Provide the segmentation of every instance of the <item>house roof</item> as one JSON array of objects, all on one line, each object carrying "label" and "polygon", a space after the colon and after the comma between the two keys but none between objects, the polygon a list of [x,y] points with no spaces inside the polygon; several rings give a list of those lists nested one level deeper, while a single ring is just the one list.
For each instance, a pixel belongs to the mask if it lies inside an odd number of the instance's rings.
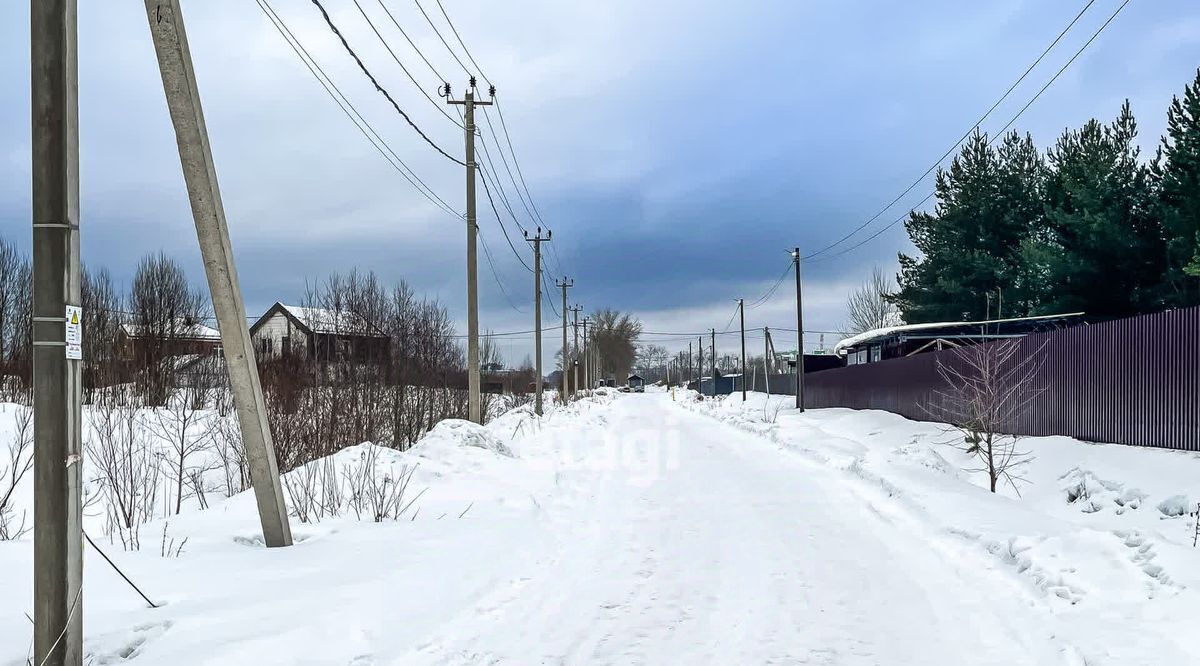
[{"label": "house roof", "polygon": [[356,313],[348,311],[335,311],[329,309],[287,305],[277,301],[251,328],[252,333],[257,329],[276,312],[281,312],[311,333],[368,337],[387,337],[384,333]]},{"label": "house roof", "polygon": [[[180,339],[220,342],[220,333],[217,329],[200,324],[187,325],[181,321],[177,324],[178,328],[173,336]],[[137,338],[142,337],[140,324],[124,323],[120,325],[124,334],[131,338]]]},{"label": "house roof", "polygon": [[1072,319],[1082,317],[1084,312],[1058,314],[1016,318],[952,322],[936,322],[917,324],[906,324],[875,329],[842,339],[833,348],[834,353],[840,355],[845,354],[847,349],[895,335],[913,332],[926,332],[936,329],[942,329],[965,328],[993,324],[1009,324],[1047,322],[1058,319]]}]

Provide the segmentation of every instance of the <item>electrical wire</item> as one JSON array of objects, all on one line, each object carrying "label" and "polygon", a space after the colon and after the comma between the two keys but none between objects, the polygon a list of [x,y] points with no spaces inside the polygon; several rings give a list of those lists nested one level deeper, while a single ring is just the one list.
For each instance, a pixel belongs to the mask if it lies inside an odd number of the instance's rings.
[{"label": "electrical wire", "polygon": [[528,265],[520,254],[516,249],[513,243],[506,227],[497,209],[489,188],[487,178],[485,177],[481,179],[490,205],[503,232],[508,245],[522,266],[528,271],[532,272],[533,268]]},{"label": "electrical wire", "polygon": [[[1004,136],[1004,134],[1023,114],[1077,59],[1100,35],[1132,0],[1124,0],[1108,18],[1054,75],[1003,127],[987,144],[991,145]],[[817,252],[805,257],[815,257],[815,261],[829,260],[843,255],[865,244],[906,219],[910,214],[905,213],[867,238],[832,255],[816,257]],[[936,190],[927,195],[912,208],[916,210],[936,194]]]},{"label": "electrical wire", "polygon": [[495,281],[509,306],[518,313],[525,314],[526,311],[517,306],[512,299],[500,278],[495,266],[492,255],[484,237],[481,229],[477,229],[478,236],[481,244],[484,250],[485,257],[488,263]]},{"label": "electrical wire", "polygon": [[418,0],[414,0],[414,2],[430,26],[446,48],[460,66],[465,74],[471,76],[471,71],[465,65],[438,29],[428,14]]},{"label": "electrical wire", "polygon": [[787,265],[784,271],[771,287],[761,296],[749,305],[750,309],[755,309],[764,304],[770,299],[786,277],[791,273],[792,267],[792,261],[789,260]]},{"label": "electrical wire", "polygon": [[351,0],[373,32],[393,59],[420,93],[430,102],[439,113],[461,129],[465,129],[463,125],[446,111],[445,105],[434,100],[399,58],[375,25],[358,0]]},{"label": "electrical wire", "polygon": [[369,79],[374,86],[391,104],[398,114],[402,116],[418,135],[439,153],[451,161],[461,166],[466,166],[465,162],[454,157],[445,151],[427,136],[420,128],[402,109],[386,89],[382,87],[378,81],[371,73],[331,19],[328,13],[319,0],[310,0],[319,9],[328,27],[338,38],[345,50],[349,53],[365,76]]},{"label": "electrical wire", "polygon": [[377,0],[378,3],[388,17],[397,29],[423,61],[438,80],[444,83],[448,81],[434,66],[398,22],[382,0]]},{"label": "electrical wire", "polygon": [[921,183],[993,113],[1027,77],[1072,28],[1096,0],[1089,0],[1071,21],[1020,76],[964,134],[915,180],[885,206],[849,233],[830,244],[804,257],[805,260],[814,258],[844,242],[875,221]]},{"label": "electrical wire", "polygon": [[258,5],[281,36],[318,82],[363,135],[388,163],[423,196],[436,206],[458,219],[463,219],[463,214],[456,211],[439,196],[404,162],[342,92],[298,39],[283,20],[269,4],[268,0],[258,0]]}]

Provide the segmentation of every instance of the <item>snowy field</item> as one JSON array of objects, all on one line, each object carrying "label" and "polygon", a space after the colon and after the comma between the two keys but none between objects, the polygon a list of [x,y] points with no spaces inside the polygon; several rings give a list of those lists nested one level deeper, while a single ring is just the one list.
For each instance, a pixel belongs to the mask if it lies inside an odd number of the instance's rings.
[{"label": "snowy field", "polygon": [[[819,410],[797,415],[783,396],[697,400],[694,392],[596,395],[537,419],[524,407],[482,426],[444,421],[407,453],[358,445],[288,475],[322,497],[322,481],[371,468],[376,478],[411,478],[400,514],[376,522],[341,498],[339,515],[292,519],[297,545],[283,550],[262,547],[251,495],[217,498],[142,526],[137,552],[103,540],[100,545],[161,608],[150,609],[91,549],[86,552],[83,613],[89,664],[667,664],[1200,664],[1200,638],[1189,627],[1200,605],[1192,516],[1200,494],[1200,458],[1192,454],[1088,444],[1064,438],[1025,439],[1035,456],[1019,498],[1008,488],[993,496],[936,424],[914,423],[886,413]],[[0,544],[0,664],[24,664],[29,652],[32,546],[28,536]],[[12,406],[0,410],[0,435],[13,437]],[[162,555],[163,528],[182,550],[176,557]],[[95,514],[84,524],[99,533],[103,519]]]}]

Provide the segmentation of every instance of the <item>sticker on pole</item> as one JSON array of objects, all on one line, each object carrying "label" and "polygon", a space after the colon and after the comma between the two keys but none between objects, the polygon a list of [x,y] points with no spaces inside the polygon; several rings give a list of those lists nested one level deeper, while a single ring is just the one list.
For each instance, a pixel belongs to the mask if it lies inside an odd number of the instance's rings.
[{"label": "sticker on pole", "polygon": [[67,305],[65,315],[65,330],[66,358],[73,360],[82,360],[82,311],[81,307]]}]

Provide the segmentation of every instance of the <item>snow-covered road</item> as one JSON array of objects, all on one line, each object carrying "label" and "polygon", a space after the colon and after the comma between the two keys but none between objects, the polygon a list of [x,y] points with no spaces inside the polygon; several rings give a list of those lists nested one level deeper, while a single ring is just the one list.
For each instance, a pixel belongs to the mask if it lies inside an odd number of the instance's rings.
[{"label": "snow-covered road", "polygon": [[983,557],[956,557],[929,547],[920,528],[863,495],[842,475],[784,452],[758,438],[673,405],[667,393],[623,396],[612,405],[606,432],[579,433],[603,446],[576,445],[580,450],[621,450],[626,465],[579,465],[579,472],[559,476],[566,491],[553,511],[556,539],[521,577],[490,591],[479,603],[439,628],[433,639],[399,660],[405,663],[529,663],[900,664],[1065,663],[1062,648],[1030,609],[1021,589],[980,573]]},{"label": "snow-covered road", "polygon": [[[422,489],[417,512],[376,524],[348,513],[305,523],[293,518],[296,546],[273,551],[261,547],[252,495],[245,493],[142,526],[142,550],[128,552],[101,539],[116,561],[162,607],[148,609],[94,552],[86,552],[83,604],[87,664],[272,664],[834,664],[838,665],[977,664],[1195,664],[1200,638],[1184,628],[1200,606],[1188,507],[1194,506],[1200,458],[1193,454],[1088,444],[1060,437],[1029,441],[1038,457],[1023,496],[990,494],[945,444],[941,429],[880,412],[817,410],[803,415],[781,408],[790,398],[759,396],[700,401],[694,393],[594,396],[536,418],[528,408],[515,409],[482,427],[460,421],[444,421],[408,452],[353,446],[327,460],[344,473],[376,450],[385,474],[417,465],[412,487]],[[0,543],[0,666],[24,664],[29,650],[32,550],[29,538]],[[160,557],[160,539],[188,539],[181,557]],[[85,525],[102,535],[102,515]]]}]

